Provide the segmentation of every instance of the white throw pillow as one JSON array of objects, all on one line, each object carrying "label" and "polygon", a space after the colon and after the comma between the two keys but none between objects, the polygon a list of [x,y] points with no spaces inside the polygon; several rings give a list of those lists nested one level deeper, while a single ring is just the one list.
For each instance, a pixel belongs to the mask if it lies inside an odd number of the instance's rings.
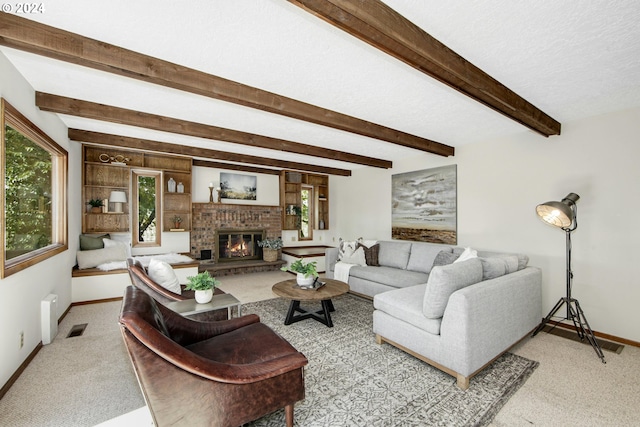
[{"label": "white throw pillow", "polygon": [[362,266],[366,266],[366,260],[364,250],[362,247],[360,247],[354,251],[351,256],[344,256],[341,260],[341,262],[349,264],[353,264]]},{"label": "white throw pillow", "polygon": [[172,267],[168,263],[152,258],[149,263],[148,272],[148,276],[154,281],[163,287],[172,292],[177,294],[181,294],[181,289],[179,281]]},{"label": "white throw pillow", "polygon": [[131,255],[131,247],[125,243],[125,242],[113,239],[103,238],[104,246],[105,248],[116,247],[122,247],[125,252],[127,258],[132,256]]},{"label": "white throw pillow", "polygon": [[461,255],[453,262],[455,263],[465,261],[473,258],[477,258],[478,254],[477,255],[477,250],[475,250],[469,247],[468,247],[466,248],[465,248]]},{"label": "white throw pillow", "polygon": [[94,268],[101,264],[110,262],[121,261],[126,261],[126,252],[124,248],[125,247],[118,246],[114,247],[100,249],[80,251],[77,252],[77,258],[78,268],[81,269]]},{"label": "white throw pillow", "polygon": [[357,248],[357,241],[346,241],[340,238],[339,245],[338,260],[342,260],[346,257],[347,258],[351,257]]},{"label": "white throw pillow", "polygon": [[127,251],[127,257],[131,257],[132,255],[131,251],[132,245],[132,238],[131,234],[127,233],[128,234],[119,234],[111,233],[110,235],[110,239],[114,241],[121,242],[125,244]]}]

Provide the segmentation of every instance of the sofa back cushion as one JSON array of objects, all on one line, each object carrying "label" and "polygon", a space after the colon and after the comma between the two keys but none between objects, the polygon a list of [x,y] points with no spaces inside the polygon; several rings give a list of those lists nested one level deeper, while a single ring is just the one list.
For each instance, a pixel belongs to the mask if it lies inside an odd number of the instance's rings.
[{"label": "sofa back cushion", "polygon": [[381,266],[394,267],[392,268],[406,269],[408,263],[411,250],[411,242],[382,241],[380,245],[378,261]]},{"label": "sofa back cushion", "polygon": [[443,316],[450,296],[458,290],[476,283],[482,281],[483,270],[481,261],[477,258],[473,258],[468,260],[443,266],[437,266],[432,269],[429,275],[423,302],[423,314],[428,318],[439,318]]},{"label": "sofa back cushion", "polygon": [[406,268],[409,270],[425,273],[430,273],[436,257],[441,251],[445,251],[452,252],[452,248],[441,245],[422,243],[412,243],[409,260]]}]

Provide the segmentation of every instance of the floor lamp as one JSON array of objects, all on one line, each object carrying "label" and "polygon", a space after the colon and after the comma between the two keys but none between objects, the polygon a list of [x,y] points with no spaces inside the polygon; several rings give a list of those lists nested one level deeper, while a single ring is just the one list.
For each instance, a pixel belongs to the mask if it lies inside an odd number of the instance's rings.
[{"label": "floor lamp", "polygon": [[566,297],[562,297],[534,331],[533,336],[540,332],[562,306],[566,304],[566,317],[562,320],[571,320],[581,341],[586,338],[604,364],[605,362],[604,355],[584,314],[577,299],[571,297],[573,275],[571,268],[571,234],[577,227],[577,210],[576,203],[580,197],[574,193],[570,193],[560,202],[552,201],[541,204],[536,207],[536,211],[539,217],[545,222],[551,225],[561,228],[566,233]]}]

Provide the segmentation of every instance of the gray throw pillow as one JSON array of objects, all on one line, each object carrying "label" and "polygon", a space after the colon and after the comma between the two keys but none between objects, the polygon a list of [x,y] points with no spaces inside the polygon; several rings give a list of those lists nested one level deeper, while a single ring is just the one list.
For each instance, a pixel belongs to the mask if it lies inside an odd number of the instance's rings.
[{"label": "gray throw pillow", "polygon": [[105,238],[109,239],[111,235],[107,234],[99,235],[100,236],[85,235],[81,234],[79,237],[80,243],[80,251],[100,249],[104,247],[103,239]]},{"label": "gray throw pillow", "polygon": [[433,262],[433,267],[438,266],[448,265],[453,263],[459,256],[459,254],[454,253],[450,250],[441,250],[436,256]]},{"label": "gray throw pillow", "polygon": [[447,250],[451,253],[451,248],[443,249],[441,245],[435,245],[424,243],[412,243],[409,260],[406,268],[409,270],[427,273],[431,271],[436,256],[441,252]]},{"label": "gray throw pillow", "polygon": [[458,290],[481,281],[483,272],[481,261],[477,258],[473,258],[468,260],[443,266],[434,267],[429,275],[423,302],[423,313],[425,317],[433,319],[442,318],[450,296]]}]

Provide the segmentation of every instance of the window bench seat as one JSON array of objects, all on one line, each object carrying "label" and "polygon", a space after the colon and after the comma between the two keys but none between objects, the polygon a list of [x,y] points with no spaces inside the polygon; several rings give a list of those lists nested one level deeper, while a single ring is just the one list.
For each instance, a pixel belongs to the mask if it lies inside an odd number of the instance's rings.
[{"label": "window bench seat", "polygon": [[[87,302],[92,302],[117,298],[122,298],[126,287],[131,285],[131,281],[127,269],[119,269],[104,271],[97,268],[84,269],[80,270],[77,266],[72,269],[72,303]],[[193,276],[198,274],[198,269],[199,263],[195,261],[187,263],[172,264],[180,283],[187,283],[187,276]]]}]

